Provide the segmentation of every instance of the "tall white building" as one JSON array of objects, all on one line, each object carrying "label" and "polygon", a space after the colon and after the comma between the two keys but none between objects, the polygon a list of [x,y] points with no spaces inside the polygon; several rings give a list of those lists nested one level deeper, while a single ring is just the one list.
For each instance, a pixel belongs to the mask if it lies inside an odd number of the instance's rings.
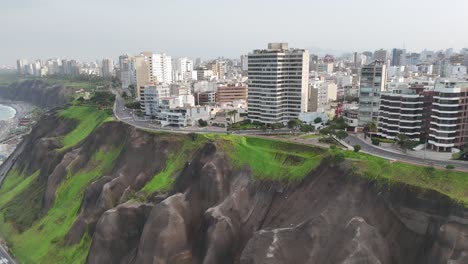
[{"label": "tall white building", "polygon": [[168,84],[172,83],[172,60],[170,56],[168,56],[164,53],[160,54],[153,54],[152,59],[153,74],[156,78],[157,82],[161,83]]},{"label": "tall white building", "polygon": [[293,119],[298,118],[300,113],[307,112],[309,69],[309,55],[308,51],[301,49],[289,49],[287,43],[270,43],[267,49],[259,50],[255,50],[248,55],[248,75],[249,79],[248,98],[248,113],[249,119],[263,123],[285,123]]},{"label": "tall white building", "polygon": [[361,69],[361,80],[359,92],[359,111],[358,120],[360,126],[364,126],[368,123],[373,121],[377,122],[378,118],[380,97],[381,92],[386,90],[386,79],[387,75],[386,70],[386,66],[385,62],[381,61],[374,61],[374,62],[364,66]]}]

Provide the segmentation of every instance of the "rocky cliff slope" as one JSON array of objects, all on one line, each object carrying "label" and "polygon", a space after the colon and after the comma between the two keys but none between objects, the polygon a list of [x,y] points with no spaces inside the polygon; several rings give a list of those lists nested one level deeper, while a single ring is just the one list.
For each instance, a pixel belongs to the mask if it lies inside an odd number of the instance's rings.
[{"label": "rocky cliff slope", "polygon": [[309,147],[260,139],[228,136],[159,134],[142,131],[121,123],[90,115],[90,119],[101,121],[90,124],[69,117],[66,113],[58,111],[46,115],[24,142],[24,149],[0,189],[0,230],[21,263],[204,263],[240,263],[244,264],[267,263],[468,263],[468,216],[464,207],[438,192],[404,184],[389,184],[358,175],[351,160],[342,162],[327,151]]},{"label": "rocky cliff slope", "polygon": [[17,82],[7,86],[0,86],[0,98],[16,101],[24,101],[45,109],[50,109],[61,106],[70,101],[76,88],[69,88],[65,89],[60,85],[52,85],[40,80],[29,80],[27,81]]}]

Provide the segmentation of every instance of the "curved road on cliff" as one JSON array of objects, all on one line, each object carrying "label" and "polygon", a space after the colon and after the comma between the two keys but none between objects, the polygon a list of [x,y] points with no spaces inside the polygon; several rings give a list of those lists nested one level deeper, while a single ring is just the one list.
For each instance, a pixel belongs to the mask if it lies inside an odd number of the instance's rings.
[{"label": "curved road on cliff", "polygon": [[[426,166],[444,167],[448,165],[453,165],[458,170],[468,171],[468,162],[460,161],[447,161],[427,159],[411,156],[406,154],[389,151],[374,146],[355,135],[351,134],[345,139],[351,146],[357,144],[361,145],[362,151],[369,154],[391,160],[395,160],[403,162]],[[124,111],[125,104],[123,98],[116,92],[116,100],[114,106],[114,114],[118,120],[138,128],[156,131],[164,131],[178,133],[228,133],[224,130],[215,130],[215,131],[199,128],[201,129],[159,128],[147,121],[142,121],[134,120],[134,118],[128,109]],[[271,131],[251,130],[246,130],[244,131],[236,131],[231,133],[242,135],[267,135],[271,133]],[[274,133],[290,133],[291,131],[287,129],[277,130]]]}]

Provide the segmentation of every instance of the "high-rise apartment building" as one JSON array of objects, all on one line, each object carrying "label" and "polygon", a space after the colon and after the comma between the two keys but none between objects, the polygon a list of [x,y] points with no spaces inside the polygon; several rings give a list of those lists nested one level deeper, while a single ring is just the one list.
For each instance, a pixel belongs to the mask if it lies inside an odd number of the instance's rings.
[{"label": "high-rise apartment building", "polygon": [[226,66],[225,62],[218,61],[214,61],[214,62],[207,64],[207,69],[213,71],[213,75],[219,80],[224,80],[225,76],[225,70]]},{"label": "high-rise apartment building", "polygon": [[17,60],[17,73],[20,75],[24,75],[25,73],[25,67],[28,63],[28,61],[24,59],[21,59]]},{"label": "high-rise apartment building", "polygon": [[468,80],[450,79],[441,78],[436,81],[434,92],[432,112],[431,113],[431,125],[428,143],[430,148],[437,151],[446,152],[451,152],[455,148],[459,149],[468,145]]},{"label": "high-rise apartment building", "polygon": [[150,52],[143,52],[139,55],[135,57],[135,69],[136,75],[135,73],[137,87],[136,88],[136,98],[139,100],[141,97],[141,91],[146,85],[150,83],[154,83],[154,77],[152,73],[152,61],[151,63],[152,53]]},{"label": "high-rise apartment building", "polygon": [[289,49],[287,43],[269,43],[268,49],[256,50],[249,54],[248,59],[248,76],[249,80],[248,99],[248,113],[249,119],[263,123],[285,123],[293,119],[298,118],[300,113],[307,112],[308,89],[309,73],[309,55],[308,51],[301,49]]},{"label": "high-rise apartment building", "polygon": [[380,107],[378,127],[378,135],[381,137],[391,139],[396,139],[399,134],[406,134],[410,139],[417,140],[421,139],[424,132],[423,126],[424,118],[424,101],[425,95],[423,91],[406,87],[400,87],[390,91],[382,92],[380,102]]},{"label": "high-rise apartment building", "polygon": [[375,50],[373,57],[374,60],[383,61],[385,63],[386,63],[389,57],[388,55],[388,51],[383,49],[381,49],[376,51]]},{"label": "high-rise apartment building", "polygon": [[395,49],[392,50],[392,55],[391,66],[402,66],[402,58],[404,55],[404,50],[395,48]]},{"label": "high-rise apartment building", "polygon": [[106,78],[110,78],[113,76],[114,68],[113,61],[109,59],[103,59],[102,62],[101,69],[102,77]]},{"label": "high-rise apartment building", "polygon": [[135,59],[134,58],[126,54],[119,57],[120,78],[122,84],[122,88],[127,88],[131,85],[136,85]]},{"label": "high-rise apartment building", "polygon": [[141,54],[135,57],[136,80],[137,88],[137,98],[141,98],[141,88],[150,83],[168,84],[172,84],[172,61],[171,57],[164,54],[154,54],[151,52],[142,52]]},{"label": "high-rise apartment building", "polygon": [[153,54],[152,58],[152,62],[153,74],[156,78],[157,82],[167,84],[171,84],[172,82],[172,60],[170,56],[168,56],[164,53],[160,54]]},{"label": "high-rise apartment building", "polygon": [[381,92],[386,90],[386,66],[384,61],[375,61],[371,63],[362,67],[360,77],[359,100],[359,116],[358,118],[360,126],[363,126],[370,122],[377,122],[378,118],[379,108],[379,104]]}]

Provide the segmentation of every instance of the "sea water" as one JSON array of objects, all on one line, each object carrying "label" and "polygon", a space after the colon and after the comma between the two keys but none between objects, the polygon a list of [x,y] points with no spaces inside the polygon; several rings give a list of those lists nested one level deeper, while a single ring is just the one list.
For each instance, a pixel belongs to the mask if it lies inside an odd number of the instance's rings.
[{"label": "sea water", "polygon": [[15,109],[11,107],[3,105],[0,104],[0,121],[5,120],[6,120],[10,119],[14,117],[16,113]]}]

